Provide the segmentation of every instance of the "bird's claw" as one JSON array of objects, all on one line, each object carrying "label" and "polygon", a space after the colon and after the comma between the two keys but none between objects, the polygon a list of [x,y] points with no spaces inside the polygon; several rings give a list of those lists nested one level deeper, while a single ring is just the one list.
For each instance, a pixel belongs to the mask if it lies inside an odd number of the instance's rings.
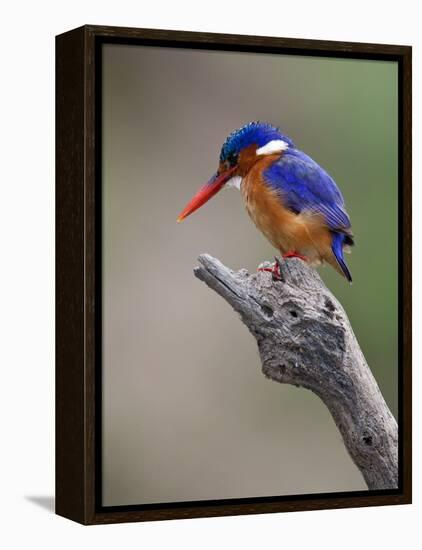
[{"label": "bird's claw", "polygon": [[284,277],[282,273],[282,269],[281,262],[279,258],[275,256],[274,259],[275,260],[274,269],[272,275],[273,280],[276,281],[285,281]]},{"label": "bird's claw", "polygon": [[258,271],[263,271],[270,272],[272,275],[272,280],[275,281],[284,281],[284,280],[281,269],[281,263],[279,259],[280,258],[275,257],[275,263],[270,267],[266,264],[265,267],[258,267]]}]

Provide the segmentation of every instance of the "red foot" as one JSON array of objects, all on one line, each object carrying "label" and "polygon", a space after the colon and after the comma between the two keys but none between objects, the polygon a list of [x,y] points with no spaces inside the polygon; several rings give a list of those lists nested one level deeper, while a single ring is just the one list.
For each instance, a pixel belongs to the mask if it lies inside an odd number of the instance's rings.
[{"label": "red foot", "polygon": [[282,258],[285,259],[290,258],[294,258],[292,257],[298,258],[304,261],[308,262],[308,258],[307,257],[302,255],[295,251],[290,251],[283,254],[282,253]]},{"label": "red foot", "polygon": [[276,261],[272,267],[268,267],[258,268],[258,271],[266,271],[272,273],[272,276],[273,280],[282,281],[283,279],[282,273],[281,273],[279,261],[275,258]]},{"label": "red foot", "polygon": [[[285,281],[281,269],[281,264],[279,259],[275,256],[275,264],[271,267],[266,267],[258,268],[258,271],[263,271],[270,272],[274,281]],[[306,262],[310,261],[306,256],[302,255],[295,251],[289,251],[281,255],[283,259],[294,258],[298,258]]]}]

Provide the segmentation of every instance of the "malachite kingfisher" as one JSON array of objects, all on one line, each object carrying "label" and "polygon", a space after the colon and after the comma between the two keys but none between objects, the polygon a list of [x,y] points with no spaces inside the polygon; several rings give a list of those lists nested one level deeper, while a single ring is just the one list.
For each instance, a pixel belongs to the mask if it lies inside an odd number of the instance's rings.
[{"label": "malachite kingfisher", "polygon": [[[249,215],[257,227],[284,258],[296,256],[315,266],[325,262],[331,265],[351,283],[352,277],[344,259],[344,253],[354,243],[350,219],[346,211],[343,196],[331,176],[311,158],[296,147],[292,140],[271,124],[258,122],[252,122],[229,134],[221,149],[218,170],[191,200],[180,214],[177,221],[181,221],[198,209],[222,188],[232,187],[240,190]],[[280,271],[277,261],[272,272]]]}]

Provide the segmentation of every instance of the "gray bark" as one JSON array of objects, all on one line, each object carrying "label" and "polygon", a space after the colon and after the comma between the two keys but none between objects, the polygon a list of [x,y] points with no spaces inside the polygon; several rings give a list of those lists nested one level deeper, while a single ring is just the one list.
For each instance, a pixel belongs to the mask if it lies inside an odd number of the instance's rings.
[{"label": "gray bark", "polygon": [[398,487],[398,433],[396,421],[385,402],[360,348],[343,307],[326,287],[316,271],[300,259],[292,258],[282,261],[281,267],[283,280],[277,282],[268,271],[251,274],[243,269],[235,273],[213,257],[205,254],[199,257],[200,266],[195,268],[194,272],[197,278],[204,282],[232,306],[257,341],[264,375],[277,382],[291,384],[311,390],[325,403],[340,431],[349,454],[362,473],[369,489],[389,489]]}]

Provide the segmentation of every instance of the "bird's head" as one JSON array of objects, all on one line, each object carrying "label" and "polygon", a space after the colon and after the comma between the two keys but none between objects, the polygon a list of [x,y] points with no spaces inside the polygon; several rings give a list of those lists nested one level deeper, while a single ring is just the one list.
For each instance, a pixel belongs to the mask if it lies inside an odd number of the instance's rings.
[{"label": "bird's head", "polygon": [[197,193],[186,206],[177,219],[180,222],[199,208],[224,187],[235,187],[239,189],[242,179],[257,161],[265,156],[278,154],[290,147],[294,147],[293,142],[275,127],[267,123],[251,122],[230,134],[226,139],[221,149],[218,169],[208,182],[201,187]]}]

